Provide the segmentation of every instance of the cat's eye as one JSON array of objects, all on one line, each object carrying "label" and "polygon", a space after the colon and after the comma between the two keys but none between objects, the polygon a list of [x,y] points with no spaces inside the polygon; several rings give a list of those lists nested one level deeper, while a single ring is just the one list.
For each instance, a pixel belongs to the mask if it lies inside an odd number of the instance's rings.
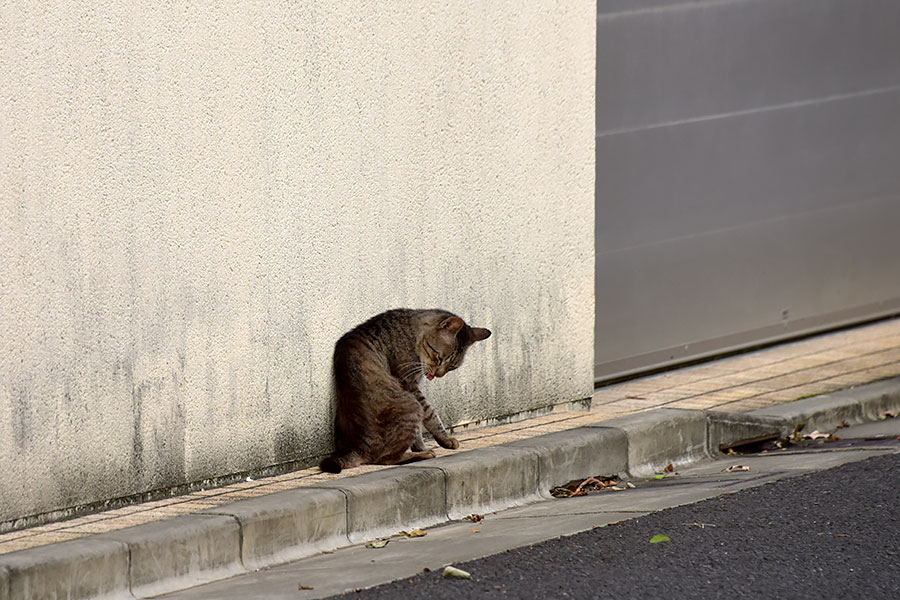
[{"label": "cat's eye", "polygon": [[434,348],[431,344],[426,341],[425,340],[425,345],[433,354],[437,361],[441,362],[443,359],[440,353],[436,350]]}]

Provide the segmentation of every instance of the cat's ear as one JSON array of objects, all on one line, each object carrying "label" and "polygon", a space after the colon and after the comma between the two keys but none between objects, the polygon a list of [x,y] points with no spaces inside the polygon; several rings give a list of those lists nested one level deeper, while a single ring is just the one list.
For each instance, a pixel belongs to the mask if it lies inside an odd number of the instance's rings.
[{"label": "cat's ear", "polygon": [[486,339],[491,336],[491,331],[485,328],[475,327],[471,328],[471,338],[473,342],[480,341]]},{"label": "cat's ear", "polygon": [[439,326],[440,329],[445,329],[450,333],[454,335],[464,326],[464,322],[460,318],[456,317],[449,317],[443,320]]}]

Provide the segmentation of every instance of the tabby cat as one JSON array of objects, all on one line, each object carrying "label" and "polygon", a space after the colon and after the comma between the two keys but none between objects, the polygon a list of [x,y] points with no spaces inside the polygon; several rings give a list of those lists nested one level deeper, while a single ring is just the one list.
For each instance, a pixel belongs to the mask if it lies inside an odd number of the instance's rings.
[{"label": "tabby cat", "polygon": [[447,433],[437,414],[426,400],[418,387],[423,375],[430,381],[459,367],[469,346],[490,336],[489,329],[469,326],[458,316],[441,309],[416,310],[396,309],[379,314],[342,336],[336,344],[333,361],[337,398],[337,407],[334,425],[336,452],[322,461],[319,467],[324,471],[334,473],[366,463],[392,465],[433,458],[435,453],[426,449],[422,435],[423,425],[443,448],[458,449],[458,441]]}]

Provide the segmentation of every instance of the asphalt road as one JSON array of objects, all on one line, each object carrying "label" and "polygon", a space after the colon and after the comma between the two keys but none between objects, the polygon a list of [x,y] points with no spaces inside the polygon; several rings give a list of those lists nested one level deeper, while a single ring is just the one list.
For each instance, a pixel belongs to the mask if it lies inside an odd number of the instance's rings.
[{"label": "asphalt road", "polygon": [[[396,599],[535,598],[676,598],[680,599],[799,598],[897,599],[900,595],[900,454],[889,454],[785,479],[692,504],[672,508],[575,535],[455,565],[473,575],[473,581],[445,579],[438,570],[341,597],[365,599],[384,598]],[[648,540],[661,533],[671,541],[652,544]]]}]

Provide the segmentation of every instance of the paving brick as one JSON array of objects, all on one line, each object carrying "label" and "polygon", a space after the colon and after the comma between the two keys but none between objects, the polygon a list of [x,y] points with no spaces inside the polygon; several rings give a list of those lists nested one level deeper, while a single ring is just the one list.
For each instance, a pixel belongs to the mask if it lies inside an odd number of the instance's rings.
[{"label": "paving brick", "polygon": [[713,408],[718,406],[722,403],[709,396],[699,396],[701,397],[689,398],[670,403],[665,406],[668,408],[678,408],[700,410]]},{"label": "paving brick", "polygon": [[598,420],[605,419],[611,419],[637,413],[642,411],[629,410],[618,408],[601,407],[601,409],[606,408],[608,410],[599,410],[591,413],[596,416]]},{"label": "paving brick", "polygon": [[595,407],[617,401],[624,398],[627,394],[619,391],[602,390],[595,393],[592,399],[591,409],[593,410]]},{"label": "paving brick", "polygon": [[620,400],[607,406],[614,408],[631,411],[656,407],[663,403],[658,400],[655,398],[631,398]]},{"label": "paving brick", "polygon": [[188,503],[181,503],[154,508],[148,511],[140,511],[144,514],[150,514],[155,515],[159,518],[165,518],[183,515],[198,511],[206,507],[193,506]]},{"label": "paving brick", "polygon": [[44,545],[43,543],[31,541],[30,538],[20,538],[18,539],[0,543],[0,555],[28,549],[38,546]]},{"label": "paving brick", "polygon": [[716,410],[739,412],[747,412],[765,408],[780,403],[780,401],[763,396],[750,398],[726,403],[716,407]]},{"label": "paving brick", "polygon": [[646,395],[646,399],[658,406],[671,402],[694,396],[697,395],[678,390],[677,388],[667,390],[663,390]]},{"label": "paving brick", "polygon": [[747,398],[771,391],[768,387],[753,383],[712,392],[703,396],[706,397],[717,403],[725,402]]},{"label": "paving brick", "polygon": [[888,364],[869,371],[868,375],[880,378],[889,377],[900,375],[900,362],[895,362],[897,363]]}]

